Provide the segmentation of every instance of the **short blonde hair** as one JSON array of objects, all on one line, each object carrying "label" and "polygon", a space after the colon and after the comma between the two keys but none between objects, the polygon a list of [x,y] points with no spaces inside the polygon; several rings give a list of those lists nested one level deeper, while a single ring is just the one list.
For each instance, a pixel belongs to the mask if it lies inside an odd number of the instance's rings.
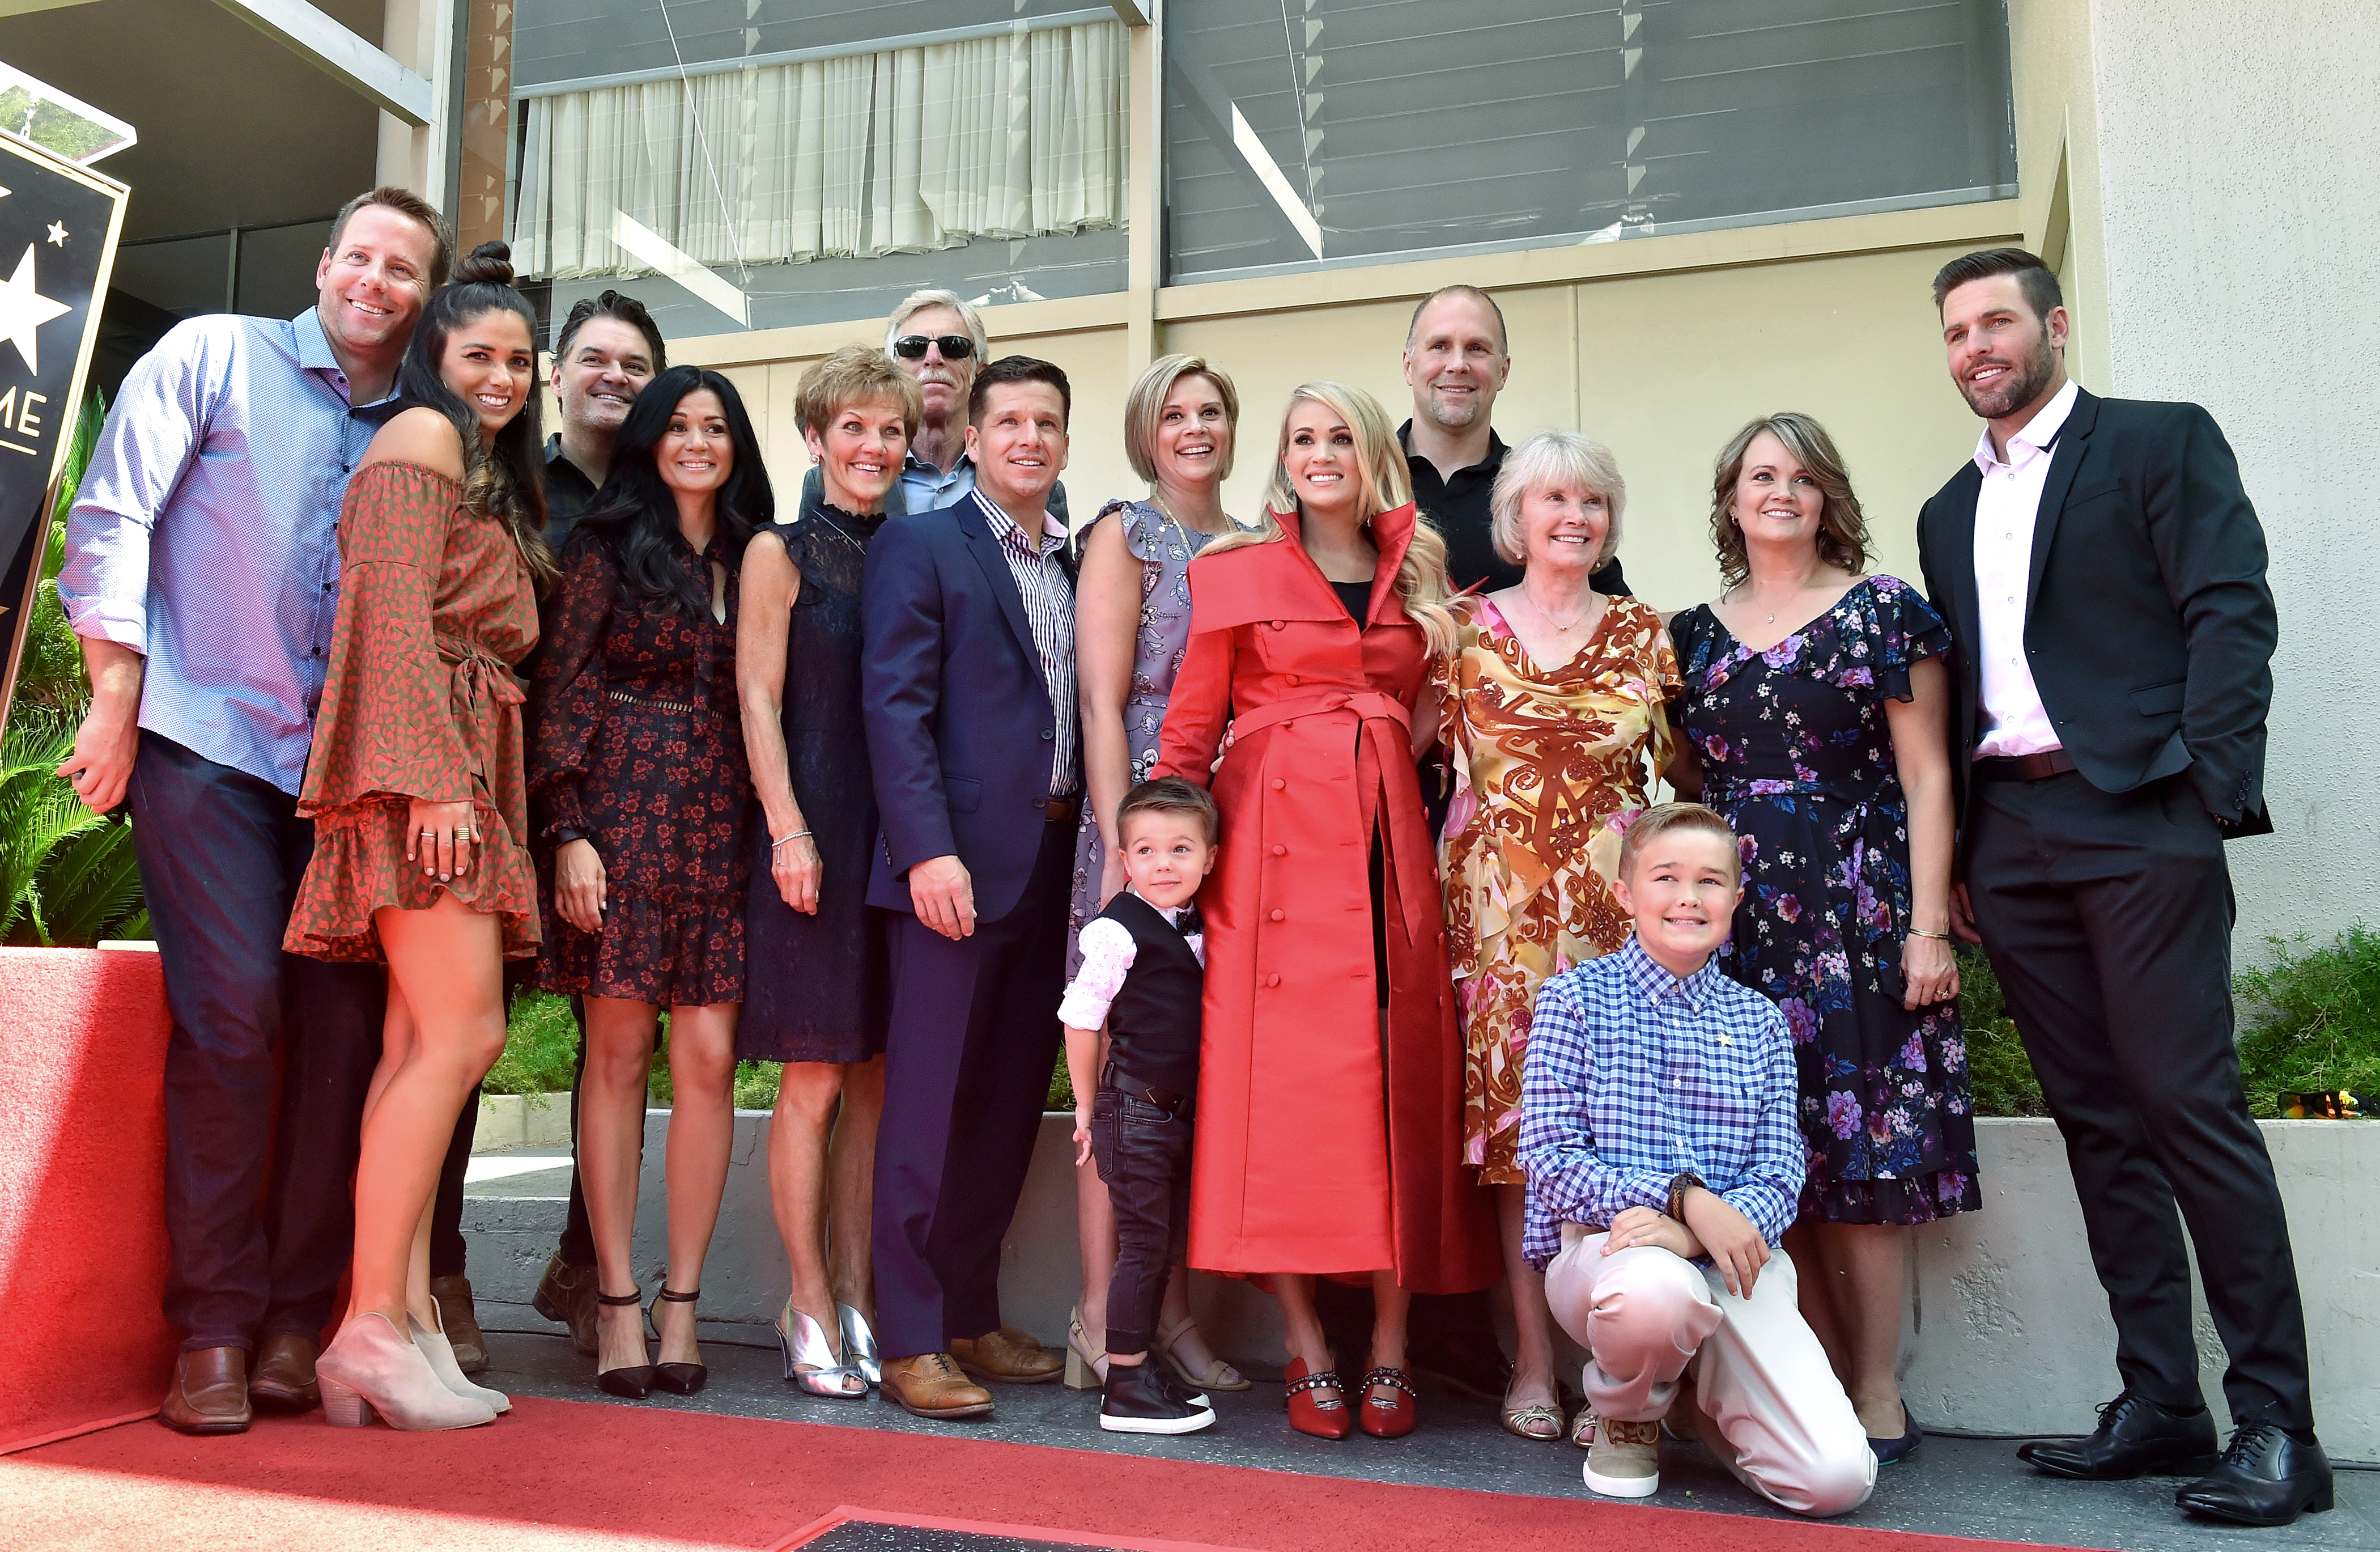
[{"label": "short blonde hair", "polygon": [[1527,557],[1520,511],[1526,495],[1538,490],[1566,486],[1602,497],[1609,516],[1607,535],[1589,569],[1601,568],[1617,550],[1627,491],[1612,452],[1601,443],[1576,432],[1550,430],[1535,434],[1507,453],[1495,481],[1490,498],[1492,547],[1509,564],[1524,565]]},{"label": "short blonde hair", "polygon": [[1241,403],[1230,375],[1200,357],[1176,353],[1159,358],[1141,375],[1128,394],[1123,412],[1123,429],[1126,456],[1136,475],[1153,486],[1157,482],[1153,447],[1164,404],[1180,378],[1201,375],[1212,383],[1222,405],[1232,434],[1218,478],[1227,478],[1232,470]]},{"label": "short blonde hair", "polygon": [[922,396],[914,379],[882,353],[863,344],[843,347],[805,373],[796,390],[795,404],[797,422],[804,431],[823,437],[830,423],[844,409],[857,404],[891,404],[902,412],[906,437],[914,442],[923,417]]},{"label": "short blonde hair", "polygon": [[922,288],[909,294],[893,311],[890,317],[883,349],[888,358],[904,326],[917,312],[934,306],[946,307],[957,312],[973,342],[975,362],[979,367],[989,357],[988,336],[980,316],[974,307],[949,290],[938,288]]},{"label": "short blonde hair", "polygon": [[1694,830],[1714,834],[1727,840],[1736,880],[1740,885],[1742,874],[1741,842],[1723,816],[1703,804],[1689,802],[1672,802],[1645,809],[1630,821],[1623,834],[1618,862],[1619,876],[1627,882],[1640,852],[1660,836],[1671,830]]},{"label": "short blonde hair", "polygon": [[1731,506],[1751,444],[1764,432],[1774,434],[1818,484],[1824,499],[1814,547],[1820,560],[1857,576],[1864,569],[1869,542],[1863,511],[1843,460],[1823,425],[1804,413],[1782,411],[1748,422],[1723,448],[1715,466],[1710,529],[1724,586],[1730,589],[1748,580],[1749,567],[1744,536]]}]

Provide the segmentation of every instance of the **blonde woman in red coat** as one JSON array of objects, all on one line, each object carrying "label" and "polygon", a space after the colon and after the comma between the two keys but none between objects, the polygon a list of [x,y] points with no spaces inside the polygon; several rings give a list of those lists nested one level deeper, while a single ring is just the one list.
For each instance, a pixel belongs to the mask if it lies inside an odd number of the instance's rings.
[{"label": "blonde woman in red coat", "polygon": [[[1192,633],[1161,733],[1158,772],[1206,784],[1228,725],[1231,745],[1210,780],[1223,815],[1222,853],[1200,901],[1208,932],[1205,1023],[1190,1217],[1190,1264],[1202,1269],[1269,1277],[1287,1325],[1291,1421],[1300,1431],[1337,1439],[1354,1429],[1399,1437],[1415,1426],[1415,1393],[1402,1367],[1410,1294],[1475,1290],[1496,1277],[1495,1227],[1461,1161],[1462,1049],[1455,1024],[1434,852],[1414,767],[1416,752],[1435,738],[1437,708],[1422,705],[1431,660],[1452,646],[1441,539],[1415,520],[1405,462],[1382,409],[1362,391],[1318,381],[1292,396],[1262,528],[1213,542],[1191,563]],[[1313,1308],[1315,1276],[1370,1275],[1377,1307],[1373,1347],[1354,1412]]]}]

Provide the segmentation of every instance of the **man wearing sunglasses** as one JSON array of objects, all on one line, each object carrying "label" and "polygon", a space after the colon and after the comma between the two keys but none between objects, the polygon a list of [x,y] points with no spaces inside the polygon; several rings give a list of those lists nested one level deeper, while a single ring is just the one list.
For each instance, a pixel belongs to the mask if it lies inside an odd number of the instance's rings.
[{"label": "man wearing sunglasses", "polygon": [[[967,407],[977,371],[989,357],[988,340],[979,313],[957,295],[945,289],[929,288],[914,291],[894,309],[889,321],[885,347],[888,357],[918,383],[925,412],[906,455],[901,477],[886,498],[887,516],[927,512],[956,503],[975,488],[977,469],[965,450]],[[1047,512],[1063,525],[1069,518],[1064,487],[1059,483],[1047,497]],[[820,474],[814,466],[806,477],[805,500],[819,496]]]}]

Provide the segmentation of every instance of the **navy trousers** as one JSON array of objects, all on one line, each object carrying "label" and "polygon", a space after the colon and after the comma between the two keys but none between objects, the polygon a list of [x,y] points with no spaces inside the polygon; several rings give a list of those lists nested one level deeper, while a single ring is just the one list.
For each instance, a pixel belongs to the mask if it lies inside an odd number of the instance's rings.
[{"label": "navy trousers", "polygon": [[1001,1326],[998,1289],[1001,1247],[1026,1178],[1062,1036],[1056,1011],[1062,996],[1075,831],[1072,825],[1046,824],[1032,875],[1014,909],[953,943],[907,915],[897,918],[892,935],[894,985],[887,1053],[885,1105],[875,1160],[872,1248],[880,1348],[888,1360],[945,1350],[951,1338],[976,1338]]},{"label": "navy trousers", "polygon": [[[314,825],[297,817],[293,796],[144,729],[129,788],[136,852],[165,982],[171,1025],[164,1086],[167,1151],[164,1204],[171,1255],[164,1314],[185,1333],[182,1350],[251,1344],[274,1333],[314,1335],[331,1320],[337,1285],[353,1252],[351,1179],[358,1156],[361,1109],[380,1053],[386,979],[381,966],[331,964],[281,951],[295,892],[313,850]],[[282,1053],[281,1089],[275,1110],[275,1051]]]}]

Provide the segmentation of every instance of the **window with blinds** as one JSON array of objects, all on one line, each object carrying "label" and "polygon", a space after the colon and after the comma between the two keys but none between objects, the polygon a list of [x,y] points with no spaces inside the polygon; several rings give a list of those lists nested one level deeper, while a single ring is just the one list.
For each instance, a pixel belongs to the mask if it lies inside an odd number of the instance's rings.
[{"label": "window with blinds", "polygon": [[1627,0],[1588,6],[1547,0],[1196,0],[1166,12],[1167,263],[1172,283],[1481,251],[1585,241],[2009,197],[2016,185],[2004,0]]}]

